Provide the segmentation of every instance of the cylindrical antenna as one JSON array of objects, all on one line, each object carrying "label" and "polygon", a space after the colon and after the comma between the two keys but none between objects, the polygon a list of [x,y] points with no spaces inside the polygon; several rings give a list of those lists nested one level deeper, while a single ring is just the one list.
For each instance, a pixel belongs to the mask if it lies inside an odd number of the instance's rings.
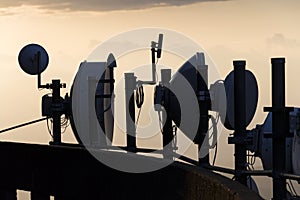
[{"label": "cylindrical antenna", "polygon": [[163,34],[159,34],[158,44],[157,49],[157,58],[160,58],[161,57],[162,47],[163,38]]},{"label": "cylindrical antenna", "polygon": [[128,151],[135,152],[136,150],[136,134],[135,115],[135,109],[134,96],[134,92],[136,85],[136,78],[134,75],[134,73],[125,73],[125,93],[126,121],[127,142],[127,147]]},{"label": "cylindrical antenna", "polygon": [[[234,137],[239,138],[244,141],[246,134],[246,90],[245,71],[246,61],[241,60],[243,61],[233,61],[234,69],[234,103],[235,101],[234,110],[234,124],[235,128]],[[247,185],[247,178],[245,174],[238,174],[242,171],[246,171],[246,148],[244,144],[243,143],[239,144],[235,143],[235,171],[237,172],[236,179],[239,182],[245,185]]]},{"label": "cylindrical antenna", "polygon": [[286,192],[287,194],[286,185],[286,181],[285,177],[281,176],[280,177],[280,173],[286,172],[286,136],[289,132],[289,112],[294,110],[293,109],[285,106],[285,58],[271,58],[272,70],[272,107],[265,107],[264,111],[272,112],[272,155],[272,163],[273,171],[272,169],[273,183],[273,199],[276,200],[282,199],[286,199]]}]

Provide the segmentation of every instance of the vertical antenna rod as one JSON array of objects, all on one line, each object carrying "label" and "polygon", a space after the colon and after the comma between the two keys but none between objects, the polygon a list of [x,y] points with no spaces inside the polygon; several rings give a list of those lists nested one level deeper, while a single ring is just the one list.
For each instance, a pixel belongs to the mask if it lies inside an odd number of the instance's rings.
[{"label": "vertical antenna rod", "polygon": [[[53,109],[53,144],[57,145],[61,144],[61,113],[58,107],[57,109]],[[61,86],[60,81],[61,80],[52,80],[52,85],[51,85],[53,92],[52,102],[54,107],[57,105],[59,107],[61,102],[60,91]]]},{"label": "vertical antenna rod", "polygon": [[[208,67],[205,63],[205,60],[204,53],[197,53],[197,86],[197,90],[199,94],[200,100],[198,100],[199,107],[200,111],[200,126],[199,133],[197,133],[198,152],[200,153],[199,158],[199,165],[204,165],[208,166],[210,164],[209,157],[209,148],[210,150],[209,137],[207,136],[209,125],[209,118],[210,100],[210,96],[206,88],[207,88],[208,82]],[[205,84],[205,86],[202,85],[201,80],[204,80]],[[201,154],[200,150],[202,150]]]},{"label": "vertical antenna rod", "polygon": [[[245,77],[245,69],[246,61],[233,61],[234,69],[234,124],[235,128],[234,137],[238,139],[244,140],[246,136],[246,91],[245,93],[246,88]],[[241,174],[241,171],[246,171],[246,146],[242,143],[235,143],[235,162],[236,180],[242,184],[247,185],[247,178],[245,174]]]},{"label": "vertical antenna rod", "polygon": [[[173,151],[171,141],[172,143],[173,137],[173,133],[172,120],[170,117],[169,109],[168,106],[170,105],[166,104],[165,103],[164,108],[165,112],[162,112],[162,116],[163,130],[162,129],[163,135],[163,145],[164,151],[163,149],[164,158],[172,159],[172,152]],[[168,88],[170,87],[171,73],[171,69],[162,69],[161,72],[161,80],[163,87],[164,85],[163,89],[166,90],[166,95],[164,100],[165,102],[169,102],[169,93],[167,89]]]},{"label": "vertical antenna rod", "polygon": [[271,58],[272,68],[272,107],[265,107],[264,111],[272,112],[272,156],[273,164],[272,162],[273,169],[272,173],[273,179],[273,199],[276,200],[282,199],[286,199],[286,192],[287,194],[286,185],[286,181],[285,177],[279,175],[286,171],[286,136],[289,132],[289,112],[293,110],[292,108],[285,107],[285,58]]},{"label": "vertical antenna rod", "polygon": [[136,134],[135,115],[135,108],[134,95],[134,91],[136,87],[136,78],[134,75],[134,73],[125,73],[125,100],[126,106],[125,104],[126,114],[126,122],[127,142],[127,147],[128,151],[136,152]]},{"label": "vertical antenna rod", "polygon": [[142,81],[141,80],[142,84],[147,84],[152,85],[156,84],[157,80],[156,64],[157,60],[157,59],[161,58],[162,50],[163,34],[159,34],[159,37],[158,42],[151,41],[151,56],[152,74],[152,80],[150,81]]}]

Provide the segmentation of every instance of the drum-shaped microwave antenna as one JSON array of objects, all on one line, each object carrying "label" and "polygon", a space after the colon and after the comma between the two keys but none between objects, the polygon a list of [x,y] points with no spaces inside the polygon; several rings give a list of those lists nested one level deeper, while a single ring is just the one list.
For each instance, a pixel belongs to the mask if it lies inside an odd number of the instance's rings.
[{"label": "drum-shaped microwave antenna", "polygon": [[19,64],[22,70],[28,74],[33,75],[41,74],[47,67],[49,62],[49,57],[45,49],[41,46],[37,44],[29,44],[22,48],[19,54],[18,59]]},{"label": "drum-shaped microwave antenna", "polygon": [[[199,104],[197,99],[200,93],[204,99],[209,99],[209,91],[204,77],[200,74],[199,69],[205,67],[206,67],[204,57],[204,53],[197,53],[183,64],[173,76],[170,82],[170,89],[171,93],[170,98],[168,104],[169,113],[171,118],[178,127],[190,140],[194,141],[195,137],[195,130],[202,126],[203,120],[200,120],[200,117],[204,111]],[[210,103],[207,104],[207,109],[210,109]],[[193,129],[195,125],[196,129]]]},{"label": "drum-shaped microwave antenna", "polygon": [[[256,111],[258,99],[258,85],[256,79],[254,75],[251,71],[247,70],[245,72],[245,81],[246,103],[246,125],[247,127],[252,120]],[[234,129],[234,104],[235,106],[234,97],[234,71],[231,71],[227,76],[224,81],[224,87],[225,87],[227,103],[226,116],[221,116],[221,118],[225,119],[224,125],[227,129],[232,130]],[[219,114],[222,115],[222,113]]]},{"label": "drum-shaped microwave antenna", "polygon": [[[76,139],[80,144],[103,145],[111,144],[113,139],[114,123],[113,113],[114,95],[114,75],[113,70],[117,65],[116,61],[112,53],[108,57],[106,62],[82,62],[75,77],[71,90],[71,98],[72,110],[70,116],[70,121],[72,129]],[[97,75],[101,75],[99,80],[97,80]],[[95,117],[93,114],[92,110],[95,110]],[[97,122],[100,126],[96,126]]]}]

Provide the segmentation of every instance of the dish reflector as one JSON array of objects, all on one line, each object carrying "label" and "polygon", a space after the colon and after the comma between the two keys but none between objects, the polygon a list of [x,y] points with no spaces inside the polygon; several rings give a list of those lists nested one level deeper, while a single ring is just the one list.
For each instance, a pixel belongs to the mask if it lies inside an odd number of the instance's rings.
[{"label": "dish reflector", "polygon": [[[118,66],[112,53],[108,55],[107,62],[85,62],[81,63],[71,88],[72,112],[70,116],[71,127],[78,143],[86,145],[102,146],[111,144],[113,139],[114,124],[113,111],[114,98],[113,89],[114,79],[113,68]],[[96,78],[100,76],[99,80]]]},{"label": "dish reflector", "polygon": [[45,49],[41,46],[37,44],[29,44],[22,48],[19,54],[18,59],[19,64],[22,70],[28,74],[32,75],[36,75],[41,73],[47,68],[49,61],[49,57]]},{"label": "dish reflector", "polygon": [[201,110],[200,106],[197,99],[198,97],[198,92],[200,91],[204,94],[209,95],[208,87],[204,79],[201,75],[197,77],[198,68],[205,66],[204,53],[197,53],[184,63],[173,76],[170,82],[170,87],[171,93],[168,107],[170,111],[170,116],[171,118],[177,126],[190,140],[194,141],[197,129],[200,129],[204,121],[199,118],[204,110]]},{"label": "dish reflector", "polygon": [[[256,79],[254,75],[251,71],[247,70],[245,72],[245,81],[246,103],[246,125],[247,127],[252,120],[256,111],[257,104],[258,100],[258,85]],[[221,118],[225,118],[224,126],[228,129],[230,130],[234,130],[234,77],[234,71],[231,71],[227,76],[225,79],[224,84],[226,93],[227,103],[226,116],[221,116]],[[222,113],[219,114],[222,115]]]}]

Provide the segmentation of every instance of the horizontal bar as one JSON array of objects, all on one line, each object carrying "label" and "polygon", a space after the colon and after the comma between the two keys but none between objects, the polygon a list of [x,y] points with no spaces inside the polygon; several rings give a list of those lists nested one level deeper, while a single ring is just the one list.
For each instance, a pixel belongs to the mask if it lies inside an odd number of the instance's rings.
[{"label": "horizontal bar", "polygon": [[265,112],[292,112],[294,109],[294,107],[264,107],[263,110]]},{"label": "horizontal bar", "polygon": [[282,173],[279,175],[288,179],[297,180],[299,181],[300,179],[300,175],[286,173]]},{"label": "horizontal bar", "polygon": [[[245,171],[240,171],[239,174],[243,174],[251,176],[271,176],[272,174],[272,170],[249,170]],[[226,168],[217,166],[213,166],[209,165],[210,166],[204,166],[204,168],[209,169],[215,171],[217,171],[229,174],[234,174],[232,175],[236,174],[236,171],[233,169]]]},{"label": "horizontal bar", "polygon": [[115,79],[101,79],[97,82],[100,83],[115,83]]},{"label": "horizontal bar", "polygon": [[202,166],[205,168],[210,170],[217,171],[229,174],[233,174],[233,175],[235,174],[235,170],[227,168],[225,168],[217,166],[208,165],[206,166]]},{"label": "horizontal bar", "polygon": [[95,95],[96,98],[112,98],[112,94],[102,94],[100,95]]},{"label": "horizontal bar", "polygon": [[44,118],[43,118],[35,120],[21,124],[8,128],[1,130],[0,129],[0,133],[2,133],[15,129],[23,127],[29,125],[43,121],[47,119],[46,117]]},{"label": "horizontal bar", "polygon": [[247,175],[256,176],[271,176],[272,174],[272,170],[252,170],[250,171],[251,170],[247,171],[241,172]]}]

